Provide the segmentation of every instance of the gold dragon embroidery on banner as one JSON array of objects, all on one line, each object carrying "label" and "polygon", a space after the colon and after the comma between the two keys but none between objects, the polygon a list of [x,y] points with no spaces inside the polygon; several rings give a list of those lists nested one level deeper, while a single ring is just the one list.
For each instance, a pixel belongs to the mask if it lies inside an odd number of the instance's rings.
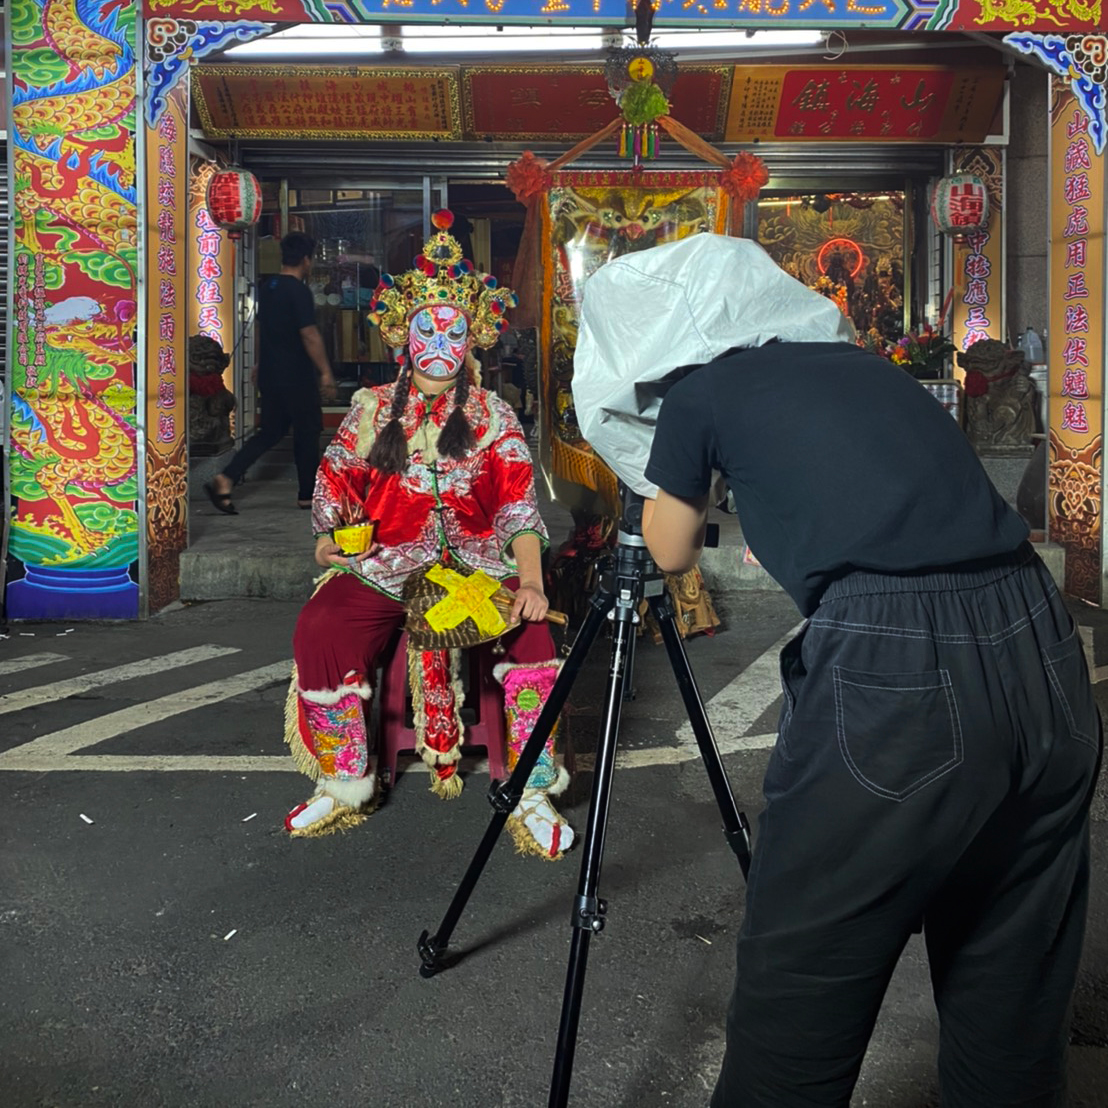
[{"label": "gold dragon embroidery on banner", "polygon": [[181,0],[147,0],[147,7],[152,10],[161,10],[172,9],[175,15],[191,15],[203,10],[207,15],[213,8],[221,14],[240,16],[247,12],[253,15],[261,12],[277,14],[281,12],[280,0],[192,0],[188,2]]},{"label": "gold dragon embroidery on banner", "polygon": [[1045,3],[1036,3],[1031,0],[981,0],[980,15],[973,21],[980,26],[986,26],[1001,22],[1016,27],[1033,27],[1048,21],[1059,27],[1070,26],[1076,22],[1093,27],[1100,25],[1101,2],[1083,3],[1078,0],[1049,0]]}]

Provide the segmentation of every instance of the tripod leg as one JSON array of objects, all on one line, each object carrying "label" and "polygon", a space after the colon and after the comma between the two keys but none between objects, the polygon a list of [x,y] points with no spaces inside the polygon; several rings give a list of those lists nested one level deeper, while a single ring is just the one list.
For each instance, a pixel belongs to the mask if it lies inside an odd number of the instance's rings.
[{"label": "tripod leg", "polygon": [[591,602],[589,611],[530,736],[509,779],[505,782],[494,781],[489,790],[489,801],[496,810],[460,883],[436,933],[432,936],[425,929],[418,941],[422,976],[428,979],[447,967],[444,958],[451,937],[509,816],[521,799],[528,780],[560,715],[566,699],[614,600],[611,592],[601,591]]},{"label": "tripod leg", "polygon": [[737,856],[744,878],[748,877],[751,858],[749,824],[745,816],[738,808],[682,641],[677,627],[672,601],[667,590],[660,596],[650,597],[648,602],[659,624],[670,661],[723,822],[726,841]]},{"label": "tripod leg", "polygon": [[592,791],[586,829],[581,847],[583,855],[578,886],[571,919],[573,931],[548,1108],[565,1108],[568,1102],[589,946],[592,935],[603,929],[607,906],[597,895],[614,771],[617,740],[623,701],[629,677],[629,661],[635,630],[632,613],[621,613],[627,616],[616,620],[603,721],[597,748]]}]

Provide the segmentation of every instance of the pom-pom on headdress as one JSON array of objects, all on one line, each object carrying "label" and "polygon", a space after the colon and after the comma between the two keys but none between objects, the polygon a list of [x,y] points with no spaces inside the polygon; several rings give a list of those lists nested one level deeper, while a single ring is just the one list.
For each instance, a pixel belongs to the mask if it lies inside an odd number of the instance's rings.
[{"label": "pom-pom on headdress", "polygon": [[453,214],[445,209],[432,214],[432,222],[437,231],[425,243],[423,253],[415,259],[413,269],[398,275],[383,274],[370,307],[369,319],[377,324],[385,341],[394,347],[407,345],[411,317],[425,306],[442,305],[455,307],[464,313],[475,345],[484,349],[491,347],[508,327],[506,312],[519,302],[511,289],[498,287],[495,277],[476,272],[472,263],[463,257],[461,245],[449,232],[454,220]]}]

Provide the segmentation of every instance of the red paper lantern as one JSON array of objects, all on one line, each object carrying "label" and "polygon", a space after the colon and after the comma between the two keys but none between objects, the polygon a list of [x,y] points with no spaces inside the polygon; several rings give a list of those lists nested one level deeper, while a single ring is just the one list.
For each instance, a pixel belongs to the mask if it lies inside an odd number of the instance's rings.
[{"label": "red paper lantern", "polygon": [[261,187],[252,173],[241,169],[232,168],[214,172],[208,182],[206,193],[206,204],[212,220],[229,233],[231,239],[240,239],[244,231],[253,226],[260,216],[262,205]]},{"label": "red paper lantern", "polygon": [[940,231],[954,237],[955,241],[962,241],[968,236],[985,230],[989,220],[989,197],[986,183],[978,175],[965,173],[942,178],[937,184],[932,195],[931,210],[932,218]]}]

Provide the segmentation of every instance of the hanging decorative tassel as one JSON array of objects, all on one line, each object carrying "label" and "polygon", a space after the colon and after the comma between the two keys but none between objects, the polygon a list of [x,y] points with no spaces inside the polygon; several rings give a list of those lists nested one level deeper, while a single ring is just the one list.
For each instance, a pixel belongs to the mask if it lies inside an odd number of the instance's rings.
[{"label": "hanging decorative tassel", "polygon": [[635,124],[625,121],[619,129],[617,143],[618,156],[631,159],[636,167],[644,161],[658,157],[661,129],[657,122]]}]

